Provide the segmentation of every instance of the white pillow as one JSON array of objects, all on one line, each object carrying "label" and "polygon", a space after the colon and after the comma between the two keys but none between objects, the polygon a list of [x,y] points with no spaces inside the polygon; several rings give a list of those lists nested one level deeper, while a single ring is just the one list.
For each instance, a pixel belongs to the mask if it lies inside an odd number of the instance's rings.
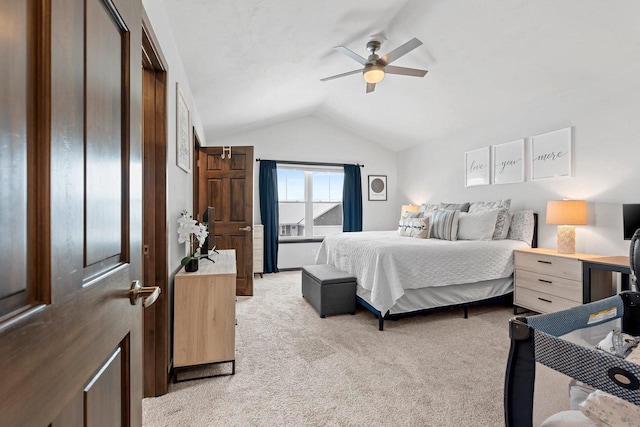
[{"label": "white pillow", "polygon": [[467,212],[460,212],[458,224],[458,234],[457,238],[460,240],[492,240],[496,225],[499,209],[494,209],[490,210],[465,213]]},{"label": "white pillow", "polygon": [[426,216],[420,219],[424,222],[423,223],[420,228],[414,228],[413,231],[412,237],[417,238],[421,238],[426,239],[430,238],[431,230],[431,226],[430,224],[431,220],[431,216]]},{"label": "white pillow", "polygon": [[496,209],[500,209],[498,215],[494,232],[492,239],[495,240],[501,240],[506,239],[509,228],[511,218],[509,214],[511,199],[500,200],[487,202],[471,202],[468,212],[475,212]]},{"label": "white pillow", "polygon": [[429,217],[419,218],[408,217],[400,218],[398,229],[398,235],[403,236],[412,237],[429,238],[430,232],[430,224]]}]

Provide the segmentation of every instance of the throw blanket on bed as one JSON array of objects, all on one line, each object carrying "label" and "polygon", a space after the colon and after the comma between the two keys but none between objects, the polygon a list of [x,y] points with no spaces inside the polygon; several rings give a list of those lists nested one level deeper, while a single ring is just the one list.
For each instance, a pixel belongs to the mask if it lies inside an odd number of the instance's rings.
[{"label": "throw blanket on bed", "polygon": [[359,286],[371,291],[371,302],[375,308],[384,314],[403,295],[405,289],[462,284],[508,277],[513,273],[513,249],[529,247],[525,242],[512,240],[478,241],[450,241],[435,239],[421,239],[399,236],[396,231],[345,233],[327,236],[322,243],[316,258],[316,264],[330,264],[345,272],[355,275]]}]

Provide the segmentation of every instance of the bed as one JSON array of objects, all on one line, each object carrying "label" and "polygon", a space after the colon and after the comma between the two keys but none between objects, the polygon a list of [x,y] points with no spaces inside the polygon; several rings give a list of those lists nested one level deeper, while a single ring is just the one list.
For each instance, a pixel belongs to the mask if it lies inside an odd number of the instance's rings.
[{"label": "bed", "polygon": [[510,294],[513,290],[513,250],[535,246],[535,242],[529,243],[520,240],[456,241],[433,239],[415,239],[398,235],[396,231],[371,232],[345,233],[327,236],[323,241],[316,257],[316,264],[329,264],[357,278],[357,300],[359,304],[370,310],[379,318],[379,329],[383,330],[384,320],[438,308],[460,306],[465,309],[469,305],[490,300]]}]

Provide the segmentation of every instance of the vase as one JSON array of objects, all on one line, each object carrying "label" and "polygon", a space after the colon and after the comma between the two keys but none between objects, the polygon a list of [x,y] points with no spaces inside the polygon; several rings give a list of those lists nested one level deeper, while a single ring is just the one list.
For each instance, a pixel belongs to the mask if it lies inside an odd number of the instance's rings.
[{"label": "vase", "polygon": [[185,271],[188,272],[194,272],[198,271],[199,264],[199,260],[196,258],[192,258],[185,266]]}]

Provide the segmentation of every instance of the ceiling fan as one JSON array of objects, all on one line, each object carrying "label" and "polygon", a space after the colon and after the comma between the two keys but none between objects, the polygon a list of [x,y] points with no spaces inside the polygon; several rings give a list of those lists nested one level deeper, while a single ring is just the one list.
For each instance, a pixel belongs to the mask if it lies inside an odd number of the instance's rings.
[{"label": "ceiling fan", "polygon": [[418,38],[414,38],[404,44],[388,53],[381,58],[375,53],[380,49],[381,43],[376,40],[368,41],[366,48],[372,53],[366,59],[349,49],[343,46],[337,46],[335,48],[364,66],[363,68],[321,79],[321,81],[326,81],[362,72],[364,80],[367,84],[366,93],[374,92],[376,84],[383,80],[385,74],[391,74],[421,77],[426,76],[427,70],[394,66],[389,64],[416,48],[423,44]]}]

